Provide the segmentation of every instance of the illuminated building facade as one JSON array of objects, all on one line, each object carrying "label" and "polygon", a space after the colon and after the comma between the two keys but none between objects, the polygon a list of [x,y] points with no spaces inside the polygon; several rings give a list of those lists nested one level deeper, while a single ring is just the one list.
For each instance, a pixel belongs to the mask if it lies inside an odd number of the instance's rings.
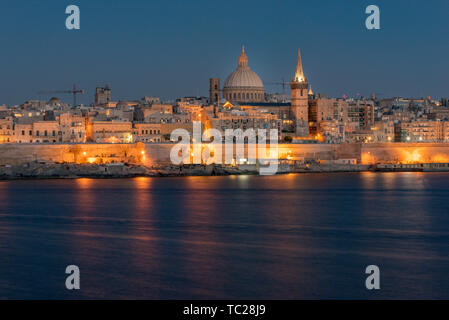
[{"label": "illuminated building facade", "polygon": [[397,124],[395,127],[395,142],[439,142],[446,141],[447,137],[444,135],[447,131],[447,122],[442,121],[424,120],[419,120],[415,121],[403,122]]},{"label": "illuminated building facade", "polygon": [[91,121],[92,129],[92,137],[90,137],[93,142],[102,143],[129,143],[133,142],[132,129],[132,123],[125,121],[111,121]]},{"label": "illuminated building facade", "polygon": [[0,119],[0,143],[8,143],[15,142],[14,136],[13,125],[13,118],[11,117],[7,117],[3,119]]},{"label": "illuminated building facade", "polygon": [[147,123],[134,123],[133,126],[133,141],[136,142],[153,143],[162,141],[161,128],[161,124]]},{"label": "illuminated building facade", "polygon": [[295,132],[296,136],[303,137],[309,137],[308,97],[308,89],[309,85],[303,71],[302,63],[301,58],[300,51],[298,48],[298,53],[296,71],[291,83],[291,110],[292,116],[295,126]]},{"label": "illuminated building facade", "polygon": [[14,128],[14,142],[19,143],[82,143],[86,141],[86,130],[84,118],[78,115],[70,113],[63,113],[56,116],[56,119],[51,121],[39,119],[34,119],[25,117],[17,119]]}]

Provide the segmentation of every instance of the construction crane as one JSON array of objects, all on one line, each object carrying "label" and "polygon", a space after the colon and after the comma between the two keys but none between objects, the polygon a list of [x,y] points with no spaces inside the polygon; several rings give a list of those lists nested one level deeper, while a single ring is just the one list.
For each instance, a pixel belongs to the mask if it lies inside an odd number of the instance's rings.
[{"label": "construction crane", "polygon": [[269,85],[278,85],[282,86],[282,94],[285,95],[286,87],[288,88],[290,86],[290,82],[283,81],[285,80],[283,79],[282,78],[282,82],[269,82],[264,84]]},{"label": "construction crane", "polygon": [[73,94],[73,107],[76,106],[76,95],[79,94],[84,94],[84,90],[82,89],[77,89],[75,83],[72,90],[63,90],[45,91],[41,91],[37,93],[40,94],[55,94],[59,93],[68,94]]}]

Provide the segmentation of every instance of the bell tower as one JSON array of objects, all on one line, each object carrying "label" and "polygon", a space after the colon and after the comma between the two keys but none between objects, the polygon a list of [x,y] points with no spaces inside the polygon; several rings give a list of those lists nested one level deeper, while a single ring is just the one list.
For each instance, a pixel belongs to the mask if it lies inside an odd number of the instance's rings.
[{"label": "bell tower", "polygon": [[214,104],[220,101],[220,79],[218,78],[210,78],[210,87],[209,91],[210,95],[210,103],[213,104]]},{"label": "bell tower", "polygon": [[296,71],[291,83],[291,111],[292,117],[294,121],[295,131],[296,136],[305,137],[309,137],[308,110],[308,88],[309,86],[306,78],[304,75],[301,58],[300,51],[298,48],[298,55],[297,62]]}]

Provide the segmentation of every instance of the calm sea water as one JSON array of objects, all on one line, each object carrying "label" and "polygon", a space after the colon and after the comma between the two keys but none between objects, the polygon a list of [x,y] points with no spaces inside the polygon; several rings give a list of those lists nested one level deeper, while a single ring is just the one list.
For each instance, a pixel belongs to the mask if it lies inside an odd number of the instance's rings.
[{"label": "calm sea water", "polygon": [[[187,299],[208,299],[231,298],[237,299],[364,298],[449,298],[449,174],[433,173],[347,173],[265,176],[151,178],[108,180],[80,179],[76,180],[0,181],[0,299],[112,298]],[[71,264],[78,265],[81,271],[81,291],[68,291],[65,287],[65,267]],[[381,272],[381,289],[376,291],[365,290],[365,267],[371,264],[379,265]]]}]

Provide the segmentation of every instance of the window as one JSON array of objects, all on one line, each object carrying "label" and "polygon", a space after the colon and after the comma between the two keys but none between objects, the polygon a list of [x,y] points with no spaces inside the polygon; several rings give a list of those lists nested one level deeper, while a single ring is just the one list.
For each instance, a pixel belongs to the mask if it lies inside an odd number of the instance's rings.
[{"label": "window", "polygon": [[44,136],[47,136],[47,130],[44,131]]},{"label": "window", "polygon": [[25,135],[25,130],[22,130],[22,135]]},{"label": "window", "polygon": [[[39,130],[36,131],[36,136],[39,136]],[[38,140],[37,142],[39,142]]]}]

